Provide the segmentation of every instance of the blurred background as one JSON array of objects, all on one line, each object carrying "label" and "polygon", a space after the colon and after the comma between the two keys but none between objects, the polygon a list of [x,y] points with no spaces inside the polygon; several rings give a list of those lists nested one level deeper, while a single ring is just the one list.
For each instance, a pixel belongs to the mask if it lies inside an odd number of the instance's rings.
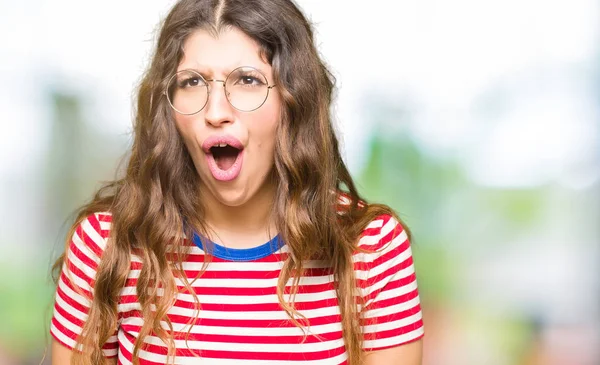
[{"label": "blurred background", "polygon": [[[600,3],[596,0],[408,0],[334,1],[298,0],[315,25],[318,47],[337,79],[336,122],[347,161],[362,193],[371,200],[391,204],[414,232],[414,251],[426,325],[425,365],[600,365]],[[85,2],[70,0],[32,0],[20,2],[1,0],[0,7],[0,324],[0,365],[39,364],[46,348],[54,289],[49,276],[50,263],[60,254],[73,211],[88,200],[101,183],[112,178],[130,143],[132,95],[150,56],[157,26],[174,1],[144,0]]]}]

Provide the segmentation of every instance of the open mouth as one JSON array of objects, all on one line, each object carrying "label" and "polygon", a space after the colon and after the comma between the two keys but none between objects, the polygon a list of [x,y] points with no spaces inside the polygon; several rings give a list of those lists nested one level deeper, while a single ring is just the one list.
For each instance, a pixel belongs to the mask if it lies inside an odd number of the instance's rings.
[{"label": "open mouth", "polygon": [[214,135],[209,137],[203,142],[201,147],[205,154],[209,170],[214,179],[225,182],[234,180],[240,175],[242,167],[244,155],[244,146],[241,141],[231,135]]},{"label": "open mouth", "polygon": [[238,148],[228,145],[230,144],[221,143],[210,148],[210,152],[212,155],[218,168],[224,171],[228,170],[233,166],[237,159],[240,152],[242,152]]}]

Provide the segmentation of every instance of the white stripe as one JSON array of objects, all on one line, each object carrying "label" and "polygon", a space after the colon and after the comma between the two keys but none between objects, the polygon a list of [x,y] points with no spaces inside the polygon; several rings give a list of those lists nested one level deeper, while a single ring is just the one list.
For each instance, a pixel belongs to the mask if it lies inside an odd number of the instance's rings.
[{"label": "white stripe", "polygon": [[111,221],[104,221],[100,220],[100,215],[103,215],[98,213],[96,214],[96,218],[99,222],[101,231],[102,230],[110,230],[112,224]]},{"label": "white stripe", "polygon": [[[73,265],[83,271],[85,275],[91,279],[94,279],[96,275],[96,271],[83,262],[70,250],[69,251],[67,257],[68,261]],[[77,286],[88,291],[92,291],[93,290],[89,283],[71,271],[71,270],[67,271],[67,267],[63,266],[65,270],[64,271],[70,281]]]},{"label": "white stripe", "polygon": [[[261,263],[253,262],[215,262],[213,261],[208,264],[207,268],[211,271],[266,271],[279,271],[283,266],[283,262],[280,261],[276,262],[259,262]],[[204,262],[184,262],[183,265],[184,270],[195,271],[199,271],[204,267]]]},{"label": "white stripe", "polygon": [[[386,255],[390,251],[396,248],[404,243],[408,238],[406,231],[403,231],[398,235],[391,241],[387,243],[380,248],[372,252],[359,252],[353,256],[354,262],[363,262],[370,263],[374,261],[379,257]],[[380,241],[383,236],[377,236],[374,242],[369,244],[373,245]]]},{"label": "white stripe", "polygon": [[[91,224],[88,219],[85,219],[81,224],[82,227],[84,231],[88,236],[102,251],[105,249],[106,245],[106,239],[101,236],[95,229]],[[98,258],[94,253],[93,255],[97,258]]]},{"label": "white stripe", "polygon": [[358,246],[360,247],[365,246],[369,246],[374,245],[378,243],[381,237],[380,235],[367,235],[361,237],[358,242]]},{"label": "white stripe", "polygon": [[[265,304],[278,303],[278,298],[276,294],[269,294],[267,295],[197,295],[198,299],[201,304],[212,303],[217,304],[221,303],[234,304],[246,304],[250,303],[255,304]],[[304,302],[311,302],[338,298],[334,289],[313,293],[298,293],[295,297],[295,302],[299,303]],[[120,294],[121,296],[130,295],[137,295],[137,290],[135,286],[127,286],[122,288]],[[191,294],[178,293],[177,299],[190,303],[194,303],[193,295]],[[289,301],[292,295],[288,294],[284,294],[283,297],[284,301]],[[164,290],[160,287],[157,292],[160,297],[164,294]],[[234,291],[235,287],[231,290]]]},{"label": "white stripe", "polygon": [[371,286],[364,289],[363,293],[366,296],[376,291],[383,289],[390,281],[395,280],[402,278],[408,277],[410,275],[414,273],[414,267],[415,266],[411,265],[403,269],[390,276],[383,279],[377,282]]},{"label": "white stripe", "polygon": [[[213,326],[193,325],[191,331],[188,324],[172,323],[174,331],[185,333],[198,334],[205,333],[211,335],[234,335],[275,337],[280,336],[304,336],[304,330],[295,326],[291,327],[231,327]],[[318,335],[333,332],[342,331],[341,322],[336,322],[323,325],[314,325],[308,328],[308,335]],[[123,320],[123,324],[141,327],[144,323],[144,319],[137,317],[128,317]],[[166,321],[161,321],[161,326],[166,329],[168,328]]]},{"label": "white stripe", "polygon": [[[81,305],[85,307],[89,308],[90,304],[91,304],[90,300],[69,288],[62,280],[59,280],[58,285],[59,287],[64,293],[68,298],[72,299]],[[79,311],[75,309],[69,306],[71,308],[76,311]],[[55,297],[59,298],[58,295]]]},{"label": "white stripe", "polygon": [[[347,360],[347,353],[344,353],[332,358],[317,360],[288,361],[284,360],[242,360],[220,359],[202,359],[201,365],[230,365],[234,364],[253,365],[287,365],[294,364],[324,365],[338,365]],[[179,360],[176,364],[191,365],[198,365],[198,359],[188,358],[183,359]]]},{"label": "white stripe", "polygon": [[[412,257],[410,247],[399,254],[376,266],[366,270],[362,270],[358,269],[354,271],[357,279],[367,280],[368,278],[377,276],[387,270],[396,265],[398,265]],[[413,267],[413,264],[409,265]],[[368,264],[371,265],[371,263]]]},{"label": "white stripe", "polygon": [[110,357],[114,356],[118,354],[118,348],[111,349],[107,349],[103,348],[102,350],[105,357]]},{"label": "white stripe", "polygon": [[[119,350],[118,357],[118,362],[119,364],[128,365],[133,365],[131,361],[128,360],[124,354],[124,353]],[[122,342],[121,340],[120,342]]]},{"label": "white stripe", "polygon": [[[248,279],[229,278],[201,278],[195,281],[190,285],[193,287],[229,288],[270,288],[277,287],[278,277],[262,279],[246,278]],[[299,281],[299,285],[321,285],[333,282],[333,275],[325,275],[321,276],[309,276],[301,277]],[[137,269],[135,270],[130,270],[128,277],[130,279],[138,279],[141,271]],[[175,278],[175,281],[178,286],[183,286],[185,285],[181,278]],[[291,286],[294,280],[290,278],[287,285]]]},{"label": "white stripe", "polygon": [[83,321],[87,320],[88,317],[87,314],[83,313],[66,302],[59,296],[57,295],[55,299],[55,304],[56,304],[63,310],[73,316]]},{"label": "white stripe", "polygon": [[384,331],[391,330],[406,326],[413,324],[422,319],[422,311],[408,317],[394,321],[382,323],[371,325],[363,326],[363,333],[376,333]]},{"label": "white stripe", "polygon": [[[242,261],[238,262],[220,262],[210,261],[207,267],[209,271],[248,271],[252,272],[261,271],[269,272],[282,270],[283,265],[283,261],[271,262],[246,262]],[[304,266],[305,269],[325,269],[331,266],[324,260],[312,260],[306,262]],[[183,265],[184,270],[195,271],[199,271],[204,267],[204,262],[184,262]],[[136,262],[141,262],[140,258],[136,256]]]},{"label": "white stripe", "polygon": [[125,313],[131,311],[141,311],[142,309],[141,304],[138,302],[133,302],[135,303],[130,303],[118,304],[117,309],[118,309],[118,313]]},{"label": "white stripe", "polygon": [[[262,319],[269,320],[286,320],[289,318],[285,311],[249,311],[229,312],[205,310],[201,309],[199,319],[220,319],[224,321],[231,320],[258,320]],[[339,307],[333,306],[334,307],[329,307],[299,311],[300,313],[309,318],[339,314]],[[198,311],[192,309],[176,307],[171,307],[168,313],[190,317],[195,317]]]},{"label": "white stripe", "polygon": [[[394,217],[391,217],[386,224],[382,227],[381,232],[381,237],[384,237],[397,227],[399,223]],[[405,232],[404,229],[403,232]]]},{"label": "white stripe", "polygon": [[382,291],[376,296],[375,300],[380,301],[389,299],[410,293],[418,288],[417,281],[415,280],[410,283],[392,290],[388,290]]},{"label": "white stripe", "polygon": [[[219,295],[198,295],[198,298],[200,305],[209,303],[218,304],[222,303],[233,304],[265,304],[278,303],[278,299],[276,294],[268,295],[258,295],[254,296],[240,295],[235,296]],[[338,298],[337,297],[334,289],[316,293],[300,293],[296,295],[295,300],[296,303],[311,302],[322,300]],[[178,293],[178,299],[189,303],[194,303],[193,295]],[[291,295],[283,295],[284,300],[289,302]]]},{"label": "white stripe", "polygon": [[383,219],[375,219],[368,224],[365,229],[379,228],[383,226]]},{"label": "white stripe", "polygon": [[[371,235],[363,236],[359,239],[358,244],[360,246],[368,246],[377,244],[380,240],[392,231],[398,225],[398,221],[392,217],[384,226],[382,219],[372,221],[366,228],[377,228],[381,227],[379,234],[375,235]],[[402,233],[406,236],[406,231],[402,229]]]},{"label": "white stripe", "polygon": [[[76,341],[72,339],[63,333],[57,328],[56,328],[54,324],[51,324],[51,333],[55,336],[63,343],[67,345],[70,349],[74,349],[76,344]],[[77,349],[81,350],[82,346],[80,344]]]},{"label": "white stripe", "polygon": [[[120,292],[120,296],[133,295],[137,295],[137,289],[135,285],[131,286],[126,286],[122,288]],[[162,295],[162,292],[161,293]]]},{"label": "white stripe", "polygon": [[414,308],[420,304],[420,299],[417,297],[406,302],[393,305],[387,307],[368,310],[364,313],[364,317],[367,318],[377,317],[389,315],[396,313],[398,313]]}]

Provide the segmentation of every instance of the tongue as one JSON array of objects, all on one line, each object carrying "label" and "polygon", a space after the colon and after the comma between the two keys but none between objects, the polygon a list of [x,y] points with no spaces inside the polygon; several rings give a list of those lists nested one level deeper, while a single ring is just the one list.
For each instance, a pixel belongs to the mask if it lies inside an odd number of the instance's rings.
[{"label": "tongue", "polygon": [[229,169],[235,163],[237,155],[235,156],[214,156],[216,164],[220,169],[225,171]]},{"label": "tongue", "polygon": [[225,171],[232,167],[238,156],[239,152],[240,151],[232,147],[228,146],[226,147],[218,148],[214,148],[212,152],[213,152],[213,156],[218,167],[220,169]]}]

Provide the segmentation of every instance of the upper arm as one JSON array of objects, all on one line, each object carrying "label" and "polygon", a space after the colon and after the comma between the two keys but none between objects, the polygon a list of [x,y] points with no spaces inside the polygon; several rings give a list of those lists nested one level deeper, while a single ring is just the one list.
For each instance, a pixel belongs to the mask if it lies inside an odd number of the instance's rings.
[{"label": "upper arm", "polygon": [[70,364],[73,352],[72,350],[66,347],[59,342],[53,338],[52,343],[51,353],[52,365],[66,364]]},{"label": "upper arm", "polygon": [[[362,325],[364,338],[363,349],[367,354],[368,363],[379,364],[420,364],[421,342],[424,332],[420,302],[411,248],[407,232],[397,220],[390,216],[381,216],[371,223],[359,241],[361,247],[372,252],[361,253],[356,264],[358,283],[363,294]],[[390,359],[399,358],[397,362],[381,362],[376,359]]]},{"label": "upper arm", "polygon": [[[50,331],[54,340],[52,347],[59,357],[70,356],[70,351],[76,347],[78,338],[81,334],[88,317],[89,310],[93,300],[93,288],[96,277],[96,271],[107,242],[108,232],[110,221],[109,216],[100,214],[93,214],[82,221],[76,228],[67,247],[61,272],[57,283],[53,316],[51,322]],[[117,340],[116,333],[109,338],[103,347],[104,354],[108,357],[117,356]],[[53,351],[53,362],[60,363],[56,358]]]},{"label": "upper arm", "polygon": [[422,339],[411,342],[407,344],[386,349],[367,352],[365,358],[364,365],[422,365]]}]

